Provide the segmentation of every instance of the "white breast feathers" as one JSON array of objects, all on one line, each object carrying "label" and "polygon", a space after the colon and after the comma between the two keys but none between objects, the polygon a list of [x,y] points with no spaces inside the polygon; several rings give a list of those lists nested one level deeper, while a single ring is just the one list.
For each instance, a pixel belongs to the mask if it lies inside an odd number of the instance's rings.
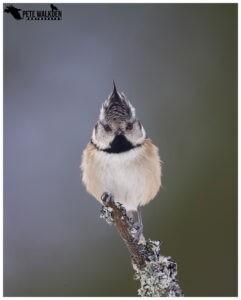
[{"label": "white breast feathers", "polygon": [[101,195],[105,192],[110,193],[114,196],[114,200],[123,204],[127,211],[132,211],[136,210],[138,205],[143,206],[153,199],[157,193],[161,185],[161,165],[157,147],[148,139],[141,146],[125,152],[116,154],[116,153],[111,154],[97,149],[90,142],[83,154],[81,168],[83,172],[82,179],[89,193],[93,195],[97,200],[101,202]]}]

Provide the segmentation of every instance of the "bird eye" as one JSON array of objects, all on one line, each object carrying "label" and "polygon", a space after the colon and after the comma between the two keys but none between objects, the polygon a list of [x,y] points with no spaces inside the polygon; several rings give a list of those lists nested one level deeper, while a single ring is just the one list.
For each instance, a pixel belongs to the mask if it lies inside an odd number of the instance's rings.
[{"label": "bird eye", "polygon": [[133,128],[133,123],[128,123],[126,129],[128,130],[132,130]]},{"label": "bird eye", "polygon": [[107,124],[103,126],[105,127],[104,128],[106,132],[110,132],[111,130],[110,126]]}]

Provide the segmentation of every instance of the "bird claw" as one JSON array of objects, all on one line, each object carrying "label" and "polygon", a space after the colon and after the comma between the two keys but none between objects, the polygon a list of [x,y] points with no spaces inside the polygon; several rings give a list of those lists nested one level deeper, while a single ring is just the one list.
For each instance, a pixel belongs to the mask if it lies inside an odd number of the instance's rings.
[{"label": "bird claw", "polygon": [[114,202],[113,197],[112,195],[106,192],[104,192],[101,197],[102,202],[103,200],[104,205],[106,205],[106,207],[109,203],[113,203]]},{"label": "bird claw", "polygon": [[134,242],[138,242],[139,241],[143,231],[143,225],[141,223],[137,222],[132,226],[137,230],[136,233],[134,235]]},{"label": "bird claw", "polygon": [[106,193],[105,191],[101,196],[101,200],[104,201],[105,201],[105,199],[108,195],[107,191]]}]

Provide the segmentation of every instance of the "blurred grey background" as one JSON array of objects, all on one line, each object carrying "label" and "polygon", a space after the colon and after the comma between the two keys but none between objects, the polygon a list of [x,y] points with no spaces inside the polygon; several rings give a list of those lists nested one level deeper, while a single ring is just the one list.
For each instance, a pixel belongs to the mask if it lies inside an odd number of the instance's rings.
[{"label": "blurred grey background", "polygon": [[[63,13],[63,21],[17,21],[9,14],[4,14],[4,296],[136,296],[139,283],[132,279],[133,273],[128,252],[114,227],[108,225],[99,218],[100,205],[86,192],[81,180],[79,165],[82,152],[90,138],[91,132],[98,116],[100,106],[112,89],[112,79],[116,81],[118,89],[124,92],[136,107],[137,113],[155,144],[159,147],[163,165],[163,187],[156,198],[143,211],[145,236],[164,241],[161,249],[162,255],[169,255],[178,262],[178,279],[186,296],[237,296],[237,4],[56,4]],[[15,4],[17,8],[28,10],[49,9],[49,4]]]}]

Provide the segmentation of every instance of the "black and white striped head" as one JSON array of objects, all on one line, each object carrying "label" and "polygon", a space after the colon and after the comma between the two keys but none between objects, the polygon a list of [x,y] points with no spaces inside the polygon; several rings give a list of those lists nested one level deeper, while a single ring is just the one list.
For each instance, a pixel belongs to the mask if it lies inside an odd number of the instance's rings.
[{"label": "black and white striped head", "polygon": [[104,101],[100,110],[99,119],[94,128],[92,135],[92,142],[100,149],[110,153],[119,153],[127,151],[139,146],[145,141],[146,135],[144,128],[140,122],[136,117],[135,109],[130,102],[123,93],[118,93],[114,84],[113,92],[109,95],[108,99]]}]

